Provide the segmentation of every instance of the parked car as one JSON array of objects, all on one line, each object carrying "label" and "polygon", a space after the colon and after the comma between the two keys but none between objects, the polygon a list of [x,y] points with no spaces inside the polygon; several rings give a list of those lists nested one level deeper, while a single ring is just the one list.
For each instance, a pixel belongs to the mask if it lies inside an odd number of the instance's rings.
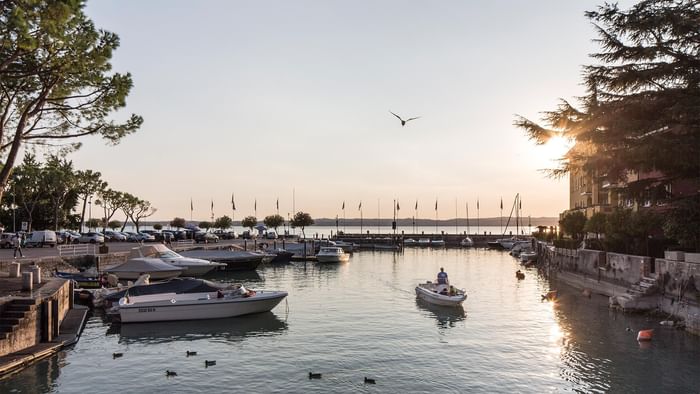
[{"label": "parked car", "polygon": [[38,231],[34,231],[28,235],[25,241],[25,247],[42,247],[46,245],[51,247],[55,247],[57,243],[57,236],[55,232],[51,230],[42,230]]},{"label": "parked car", "polygon": [[155,242],[156,240],[155,236],[151,234],[144,232],[137,233],[141,235],[141,241],[144,242]]},{"label": "parked car", "polygon": [[64,231],[60,231],[56,232],[58,238],[57,240],[59,244],[68,244],[77,243],[80,236],[80,234],[77,234],[73,232],[66,230],[62,230]]},{"label": "parked car", "polygon": [[13,243],[12,239],[15,235],[15,233],[1,233],[0,236],[0,248],[11,248],[13,247]]},{"label": "parked car", "polygon": [[218,236],[221,239],[236,239],[238,234],[234,231],[224,230],[219,229],[214,231],[214,234]]},{"label": "parked car", "polygon": [[267,231],[266,235],[265,233],[265,238],[270,239],[277,239],[278,237],[277,233],[274,231]]},{"label": "parked car", "polygon": [[241,238],[244,239],[254,239],[257,237],[256,234],[255,234],[248,230],[246,230],[241,234]]},{"label": "parked car", "polygon": [[112,230],[106,230],[104,234],[107,238],[108,236],[111,241],[117,241],[122,242],[127,240],[127,236],[119,232]]},{"label": "parked car", "polygon": [[98,243],[100,244],[105,242],[105,239],[103,235],[97,232],[88,232],[83,234],[82,234],[79,239],[80,244],[81,243],[91,243],[93,244]]},{"label": "parked car", "polygon": [[194,239],[196,243],[201,243],[199,242],[208,243],[212,242],[214,243],[218,243],[219,239],[220,238],[216,235],[212,233],[206,232],[198,232],[194,234]]}]

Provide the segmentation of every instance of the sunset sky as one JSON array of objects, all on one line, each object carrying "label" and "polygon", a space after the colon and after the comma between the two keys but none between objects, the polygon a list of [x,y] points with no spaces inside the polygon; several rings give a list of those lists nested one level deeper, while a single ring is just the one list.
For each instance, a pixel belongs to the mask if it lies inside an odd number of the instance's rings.
[{"label": "sunset sky", "polygon": [[[594,28],[582,13],[597,6],[597,1],[429,1],[126,1],[90,1],[86,11],[98,27],[118,33],[122,46],[112,55],[115,72],[132,72],[134,83],[125,114],[135,112],[146,119],[142,129],[113,148],[96,138],[86,140],[82,149],[71,156],[77,168],[99,169],[112,187],[151,201],[158,211],[154,219],[189,218],[192,198],[195,218],[208,219],[213,198],[215,215],[231,214],[231,194],[235,193],[236,219],[252,214],[256,199],[259,218],[274,212],[278,197],[282,215],[292,211],[292,194],[295,189],[296,210],[308,211],[314,217],[335,217],[345,200],[347,217],[359,217],[358,204],[362,200],[366,217],[376,216],[378,199],[384,216],[391,216],[392,199],[400,199],[403,217],[411,216],[417,199],[419,216],[434,217],[434,203],[438,198],[440,219],[454,217],[456,199],[463,218],[467,201],[474,217],[478,197],[481,217],[498,216],[501,196],[508,207],[518,191],[523,197],[523,214],[535,216],[555,216],[567,207],[568,179],[549,180],[538,170],[554,166],[565,145],[537,147],[512,125],[515,113],[537,120],[541,111],[555,108],[558,98],[570,99],[583,94],[580,66],[593,62],[587,55],[596,50]],[[402,127],[390,110],[404,117],[422,116]]]}]

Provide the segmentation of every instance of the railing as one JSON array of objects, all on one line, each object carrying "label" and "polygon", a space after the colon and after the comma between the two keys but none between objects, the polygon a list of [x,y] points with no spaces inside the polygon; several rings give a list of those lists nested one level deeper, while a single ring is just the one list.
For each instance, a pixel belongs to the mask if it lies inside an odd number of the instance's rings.
[{"label": "railing", "polygon": [[61,245],[57,246],[58,251],[60,256],[65,256],[88,255],[95,255],[96,248],[96,244],[72,244],[68,245]]}]

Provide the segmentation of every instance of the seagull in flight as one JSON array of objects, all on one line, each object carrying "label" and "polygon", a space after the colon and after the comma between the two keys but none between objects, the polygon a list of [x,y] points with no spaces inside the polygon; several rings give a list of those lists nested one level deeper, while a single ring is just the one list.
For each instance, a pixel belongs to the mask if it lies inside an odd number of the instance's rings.
[{"label": "seagull in flight", "polygon": [[391,114],[398,118],[401,122],[402,127],[405,126],[406,123],[412,120],[414,120],[420,118],[420,116],[407,119],[408,120],[403,120],[400,116],[396,114],[391,111],[389,111]]}]

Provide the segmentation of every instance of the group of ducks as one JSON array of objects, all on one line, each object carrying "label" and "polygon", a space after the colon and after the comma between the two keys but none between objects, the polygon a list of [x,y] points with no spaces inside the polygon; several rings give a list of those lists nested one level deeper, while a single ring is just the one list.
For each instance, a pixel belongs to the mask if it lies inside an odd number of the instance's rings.
[{"label": "group of ducks", "polygon": [[[216,365],[216,360],[205,360],[204,362],[205,368]],[[175,371],[167,370],[166,370],[166,376],[169,377],[173,377],[178,375]],[[123,357],[124,354],[121,352],[116,352],[112,354],[113,358],[114,359]],[[197,355],[197,351],[186,351],[186,357],[195,356]]]},{"label": "group of ducks", "polygon": [[[309,372],[309,379],[321,379],[322,375],[321,373],[317,373]],[[376,380],[371,378],[365,377],[364,378],[364,383],[367,384],[376,384]]]}]

